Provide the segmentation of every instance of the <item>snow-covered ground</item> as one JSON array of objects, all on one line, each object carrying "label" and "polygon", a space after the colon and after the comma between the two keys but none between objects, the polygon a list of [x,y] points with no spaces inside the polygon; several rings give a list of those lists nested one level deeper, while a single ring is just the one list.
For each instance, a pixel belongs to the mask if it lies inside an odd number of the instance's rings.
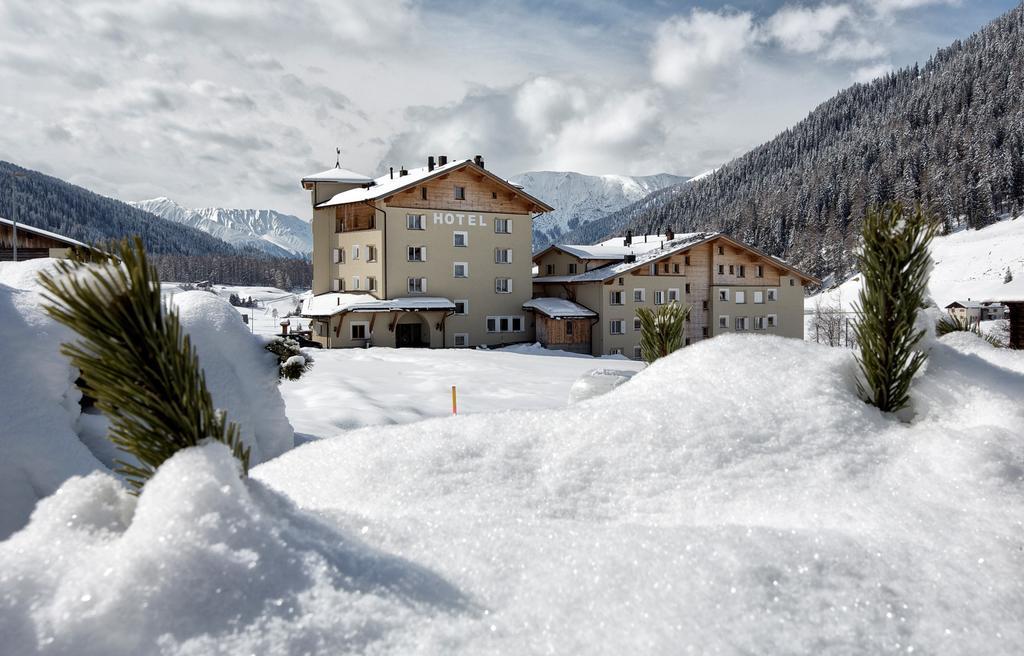
[{"label": "snow-covered ground", "polygon": [[[934,266],[929,282],[929,294],[940,309],[954,301],[972,300],[976,301],[995,300],[1009,296],[1017,297],[1024,296],[1024,216],[1001,221],[980,230],[963,229],[934,239],[931,250]],[[805,311],[812,311],[818,302],[851,311],[862,285],[861,276],[855,275],[840,285],[805,299]],[[1005,284],[1004,279],[1007,268],[1011,271],[1014,280]]]},{"label": "snow-covered ground", "polygon": [[[735,334],[701,342],[654,364],[600,397],[566,405],[571,381],[588,369],[639,369],[637,363],[554,354],[527,347],[502,351],[317,351],[315,369],[300,381],[280,385],[290,423],[319,437],[253,468],[250,479],[240,480],[234,459],[217,443],[182,451],[163,466],[136,499],[99,465],[93,474],[72,477],[40,501],[28,526],[0,544],[0,652],[15,654],[161,654],[834,653],[1018,654],[1024,652],[1024,403],[1024,353],[997,349],[966,332],[929,342],[931,357],[912,388],[913,414],[900,421],[858,401],[852,352],[774,337]],[[56,332],[46,341],[31,338],[52,326],[34,310],[27,269],[0,268],[0,316],[9,339],[0,357],[21,367],[38,359],[41,377],[24,386],[36,396],[0,405],[17,432],[0,423],[1,466],[38,443],[40,464],[74,443],[73,404],[62,405],[72,374],[56,354]],[[222,331],[247,344],[229,309],[206,293],[178,298],[203,335]],[[256,356],[237,351],[211,365],[219,370]],[[450,385],[458,384],[461,416],[450,418]],[[83,472],[53,470],[51,480]],[[7,394],[23,393],[8,375]]]},{"label": "snow-covered ground", "polygon": [[433,350],[388,348],[312,350],[315,361],[313,369],[300,380],[283,384],[281,388],[292,424],[299,433],[319,437],[330,437],[354,428],[387,424],[402,424],[451,415],[451,386],[456,386],[458,414],[489,413],[563,407],[568,403],[570,389],[575,380],[592,369],[607,368],[640,371],[644,364],[621,358],[597,358],[523,345],[498,350],[464,349]]},{"label": "snow-covered ground", "polygon": [[[213,291],[226,300],[234,293],[244,300],[250,298],[259,302],[258,307],[254,308],[236,307],[238,312],[247,316],[251,332],[260,335],[268,336],[280,333],[280,322],[285,319],[287,314],[296,310],[302,299],[312,292],[289,292],[274,287],[227,285],[213,285]],[[182,283],[166,282],[162,284],[162,293],[168,298],[182,291]],[[303,328],[308,327],[308,320],[300,317],[289,318],[292,330],[300,321]],[[276,309],[277,317],[273,317]]]}]

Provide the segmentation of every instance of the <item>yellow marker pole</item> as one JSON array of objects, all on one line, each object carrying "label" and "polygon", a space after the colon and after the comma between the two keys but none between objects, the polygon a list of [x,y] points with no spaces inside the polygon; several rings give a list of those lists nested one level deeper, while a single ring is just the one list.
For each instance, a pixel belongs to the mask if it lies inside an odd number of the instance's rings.
[{"label": "yellow marker pole", "polygon": [[457,405],[456,386],[453,385],[451,388],[452,406],[452,414],[455,415],[457,414]]}]

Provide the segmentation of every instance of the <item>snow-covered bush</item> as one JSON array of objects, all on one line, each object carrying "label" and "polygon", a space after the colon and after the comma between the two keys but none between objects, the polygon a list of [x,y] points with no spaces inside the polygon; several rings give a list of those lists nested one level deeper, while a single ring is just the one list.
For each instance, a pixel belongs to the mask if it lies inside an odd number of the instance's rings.
[{"label": "snow-covered bush", "polygon": [[278,376],[283,379],[292,380],[297,380],[311,369],[314,361],[312,356],[307,351],[303,351],[296,340],[281,336],[275,336],[266,344],[265,349],[277,357],[279,369]]}]

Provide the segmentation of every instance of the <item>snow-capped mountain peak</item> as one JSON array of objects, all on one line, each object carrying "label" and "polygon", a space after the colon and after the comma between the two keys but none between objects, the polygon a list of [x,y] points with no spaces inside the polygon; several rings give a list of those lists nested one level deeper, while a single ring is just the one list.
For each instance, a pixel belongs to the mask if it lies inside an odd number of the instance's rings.
[{"label": "snow-capped mountain peak", "polygon": [[236,246],[251,246],[276,256],[305,256],[312,252],[312,234],[310,224],[297,217],[266,209],[185,208],[165,196],[131,203],[131,205],[165,219],[197,228]]},{"label": "snow-capped mountain peak", "polygon": [[511,181],[522,186],[526,192],[552,205],[556,211],[538,217],[534,223],[534,249],[541,248],[557,240],[564,234],[582,225],[606,215],[665,187],[686,182],[688,178],[664,173],[646,176],[606,175],[589,175],[565,171],[535,171],[522,173],[513,177]]}]

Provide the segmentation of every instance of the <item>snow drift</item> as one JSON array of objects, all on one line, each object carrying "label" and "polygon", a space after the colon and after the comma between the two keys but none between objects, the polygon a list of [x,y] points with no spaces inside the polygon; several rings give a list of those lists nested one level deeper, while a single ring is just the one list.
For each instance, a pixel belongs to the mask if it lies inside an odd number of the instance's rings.
[{"label": "snow drift", "polygon": [[[38,509],[29,527],[0,546],[0,597],[6,601],[1,632],[16,652],[168,653],[680,653],[1020,653],[1024,648],[1024,555],[1020,541],[1024,517],[1024,354],[998,351],[959,334],[939,340],[913,390],[914,421],[905,424],[858,401],[850,352],[764,336],[729,336],[708,340],[661,360],[603,396],[558,410],[483,414],[364,429],[304,445],[253,470],[254,481],[242,482],[218,445],[184,452],[163,467],[134,508],[105,475],[73,480]],[[284,492],[318,522],[291,506],[270,488]]]},{"label": "snow drift", "polygon": [[[0,377],[0,512],[0,538],[4,538],[25,524],[37,500],[54,492],[67,478],[111,467],[115,458],[127,458],[105,439],[107,422],[101,415],[80,413],[80,392],[74,383],[79,373],[60,352],[61,343],[75,339],[74,333],[53,321],[44,313],[42,291],[36,278],[42,270],[53,270],[54,260],[38,259],[17,263],[0,263],[0,359],[3,368]],[[188,292],[174,297],[184,329],[190,334],[204,368],[208,387],[216,406],[227,411],[230,419],[239,423],[244,441],[252,446],[251,460],[253,464],[281,454],[295,444],[277,382],[276,357],[262,349],[262,342],[246,330],[235,310],[225,301],[210,293]]]}]

